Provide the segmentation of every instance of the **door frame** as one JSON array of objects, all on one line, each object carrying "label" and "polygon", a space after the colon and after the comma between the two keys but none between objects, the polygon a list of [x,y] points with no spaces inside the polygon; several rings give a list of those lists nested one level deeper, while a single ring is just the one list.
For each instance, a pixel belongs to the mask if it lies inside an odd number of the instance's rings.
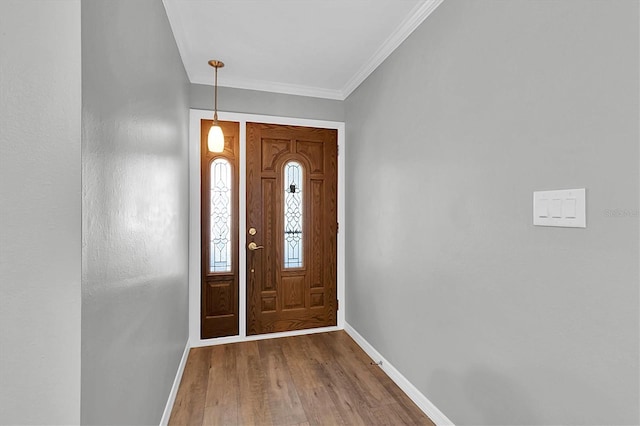
[{"label": "door frame", "polygon": [[246,123],[251,122],[335,129],[338,134],[338,174],[337,178],[338,194],[338,215],[339,231],[337,235],[337,296],[340,304],[337,314],[337,326],[251,336],[246,335],[247,290],[246,285],[246,250],[242,249],[247,245],[246,232],[239,232],[238,247],[239,275],[238,279],[239,289],[239,334],[235,336],[200,339],[201,279],[201,225],[200,214],[201,210],[200,153],[201,119],[211,119],[214,111],[190,108],[189,146],[189,219],[189,341],[190,347],[196,347],[306,334],[344,329],[345,319],[345,209],[345,123],[341,122],[218,111],[218,118],[222,121],[234,121],[240,123],[239,187],[239,209],[238,225],[240,230],[246,229]]}]

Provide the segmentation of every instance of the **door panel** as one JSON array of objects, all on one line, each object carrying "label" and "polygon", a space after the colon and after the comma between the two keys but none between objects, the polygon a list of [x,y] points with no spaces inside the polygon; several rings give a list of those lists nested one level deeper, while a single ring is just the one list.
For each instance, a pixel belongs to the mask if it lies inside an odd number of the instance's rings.
[{"label": "door panel", "polygon": [[255,235],[247,235],[248,242],[256,242],[256,250],[247,250],[247,335],[258,334],[336,325],[337,206],[337,130],[253,123],[247,123],[247,226],[256,230]]},{"label": "door panel", "polygon": [[[201,339],[237,335],[239,330],[238,237],[239,123],[233,122],[219,122],[225,136],[225,149],[223,153],[210,153],[207,148],[207,136],[213,120],[202,120],[201,129]],[[224,161],[221,168],[215,168],[215,161]]]}]

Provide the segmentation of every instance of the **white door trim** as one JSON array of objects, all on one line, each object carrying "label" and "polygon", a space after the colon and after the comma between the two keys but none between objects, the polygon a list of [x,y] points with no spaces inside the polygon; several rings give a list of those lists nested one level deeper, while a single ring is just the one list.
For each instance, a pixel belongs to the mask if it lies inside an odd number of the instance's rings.
[{"label": "white door trim", "polygon": [[340,302],[337,314],[337,326],[331,327],[255,336],[246,336],[246,250],[241,249],[246,246],[246,232],[239,232],[239,335],[220,338],[200,339],[200,309],[201,305],[200,278],[201,251],[200,222],[200,124],[202,119],[212,119],[213,112],[209,110],[190,109],[189,148],[190,221],[189,228],[189,339],[191,347],[195,347],[219,344],[288,336],[343,329],[345,322],[345,163],[344,155],[345,133],[345,122],[340,122],[227,112],[218,112],[218,116],[221,121],[234,121],[240,123],[239,210],[239,230],[246,230],[246,123],[251,122],[336,129],[338,133],[338,221],[340,225],[338,234],[337,259],[337,295]]}]

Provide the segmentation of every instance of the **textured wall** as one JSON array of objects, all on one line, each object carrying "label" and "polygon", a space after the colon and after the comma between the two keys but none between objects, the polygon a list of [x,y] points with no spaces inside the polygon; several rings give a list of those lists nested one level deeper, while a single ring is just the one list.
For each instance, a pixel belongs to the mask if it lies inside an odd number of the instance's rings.
[{"label": "textured wall", "polygon": [[187,328],[188,185],[187,176],[188,82],[161,0],[96,0],[82,2],[83,198],[82,384],[82,424],[158,424],[189,334]]},{"label": "textured wall", "polygon": [[[218,107],[220,111],[302,118],[336,121],[344,121],[344,102],[340,101],[259,91],[222,87],[218,87]],[[190,107],[197,109],[213,109],[214,87],[209,85],[191,84],[190,89]],[[224,72],[224,67],[220,72]]]},{"label": "textured wall", "polygon": [[[346,100],[347,144],[347,320],[456,424],[638,424],[639,248],[639,55],[638,2],[622,0],[599,1],[447,0]],[[532,227],[532,192],[536,190],[587,187],[587,229]]]},{"label": "textured wall", "polygon": [[66,2],[2,0],[0,4],[0,424],[78,424],[80,416],[81,206],[80,126],[81,112],[80,0]]}]

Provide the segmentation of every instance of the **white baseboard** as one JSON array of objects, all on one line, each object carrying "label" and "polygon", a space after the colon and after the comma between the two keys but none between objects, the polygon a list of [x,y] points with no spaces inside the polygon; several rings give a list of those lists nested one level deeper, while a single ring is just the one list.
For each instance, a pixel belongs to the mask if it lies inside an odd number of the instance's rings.
[{"label": "white baseboard", "polygon": [[178,389],[180,384],[187,360],[190,349],[189,341],[187,341],[182,357],[180,361],[168,399],[160,422],[160,426],[167,426],[169,421],[172,409],[177,395]]},{"label": "white baseboard", "polygon": [[440,410],[405,377],[391,364],[367,341],[351,326],[346,322],[344,329],[363,350],[376,362],[382,361],[381,368],[407,395],[437,426],[454,425],[452,421],[445,416]]}]

